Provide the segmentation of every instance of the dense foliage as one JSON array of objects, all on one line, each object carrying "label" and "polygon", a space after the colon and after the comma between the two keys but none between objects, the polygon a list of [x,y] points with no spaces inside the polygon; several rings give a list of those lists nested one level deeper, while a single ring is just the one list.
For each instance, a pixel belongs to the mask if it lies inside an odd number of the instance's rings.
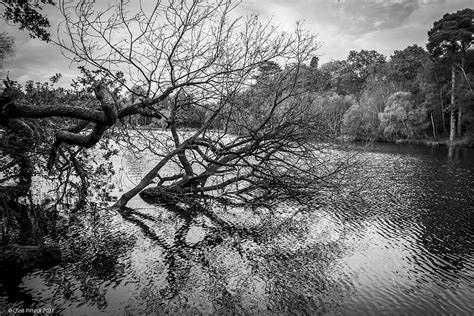
[{"label": "dense foliage", "polygon": [[394,141],[404,139],[432,139],[439,141],[446,139],[450,133],[455,132],[452,139],[461,138],[468,142],[472,141],[474,108],[474,51],[471,46],[473,41],[474,27],[473,22],[474,14],[472,9],[465,9],[455,13],[447,14],[440,20],[435,22],[433,27],[428,33],[427,50],[417,45],[412,45],[400,50],[396,50],[389,58],[375,51],[362,50],[350,52],[345,60],[334,60],[318,66],[318,59],[312,61],[301,73],[302,80],[317,97],[311,100],[314,111],[321,113],[327,126],[332,126],[331,131],[347,139]]},{"label": "dense foliage", "polygon": [[[456,131],[456,137],[468,142],[472,141],[474,110],[474,51],[471,47],[474,31],[472,22],[473,10],[465,9],[452,14],[446,14],[441,20],[434,23],[433,29],[428,32],[427,50],[415,44],[394,52],[389,58],[373,50],[351,51],[345,60],[334,60],[320,65],[316,56],[306,65],[302,65],[299,74],[299,84],[309,90],[312,96],[305,100],[310,103],[311,112],[327,135],[340,136],[345,139],[394,141],[427,139],[442,141],[449,136],[451,124]],[[271,89],[269,79],[276,74],[284,72],[277,63],[268,62],[255,77],[254,87],[250,91],[264,88]],[[195,126],[199,119],[200,113],[187,113],[192,117],[187,120]],[[456,73],[456,84],[453,90],[451,64],[454,68]],[[259,108],[254,106],[251,113],[258,116]],[[451,104],[451,96],[455,96],[455,104]],[[455,116],[455,121],[450,121],[450,116]]]},{"label": "dense foliage", "polygon": [[[322,77],[326,79],[326,85],[314,85],[315,90],[327,98],[325,105],[331,104],[330,98],[337,96],[351,96],[352,103],[342,117],[335,118],[333,124],[342,124],[342,136],[352,139],[366,140],[373,139],[392,141],[403,139],[427,139],[432,138],[439,140],[449,136],[450,121],[449,116],[452,108],[458,118],[457,137],[470,136],[473,131],[474,100],[472,91],[474,75],[473,59],[474,54],[473,50],[466,50],[464,62],[456,64],[456,105],[450,105],[451,94],[451,70],[441,58],[430,58],[429,53],[415,44],[399,51],[395,51],[386,63],[383,58],[373,62],[362,70],[348,66],[357,53],[352,52],[346,61],[332,61],[314,70],[313,77]],[[369,54],[365,51],[360,51],[361,57]]]}]

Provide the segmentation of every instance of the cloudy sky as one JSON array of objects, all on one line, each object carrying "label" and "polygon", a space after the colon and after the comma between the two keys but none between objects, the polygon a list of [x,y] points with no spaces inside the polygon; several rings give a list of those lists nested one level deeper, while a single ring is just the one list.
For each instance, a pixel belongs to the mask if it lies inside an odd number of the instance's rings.
[{"label": "cloudy sky", "polygon": [[[256,13],[265,17],[272,17],[273,23],[288,31],[293,30],[297,21],[302,21],[305,28],[318,35],[318,39],[322,45],[319,52],[321,63],[336,59],[345,59],[350,50],[375,50],[388,56],[392,54],[394,50],[399,50],[415,43],[425,48],[427,37],[427,32],[432,26],[434,21],[438,20],[446,13],[450,13],[473,6],[473,0],[243,0],[238,10],[238,14]],[[26,33],[6,24],[0,20],[0,30],[7,32],[14,36],[16,41],[16,55],[3,63],[3,67],[0,71],[2,78],[8,70],[11,79],[23,82],[27,80],[44,81],[56,73],[62,73],[64,77],[60,83],[66,87],[77,74],[76,66],[71,64],[64,58],[56,47],[28,37]],[[58,20],[58,16],[55,10],[47,10],[46,13],[54,25]]]}]

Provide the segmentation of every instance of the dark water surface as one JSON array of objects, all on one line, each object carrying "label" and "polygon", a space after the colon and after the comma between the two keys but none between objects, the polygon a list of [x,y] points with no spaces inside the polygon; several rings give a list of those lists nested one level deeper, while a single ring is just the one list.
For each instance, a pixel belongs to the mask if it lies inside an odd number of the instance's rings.
[{"label": "dark water surface", "polygon": [[[291,205],[285,205],[271,213],[240,209],[214,210],[219,219],[200,214],[183,215],[178,211],[148,205],[136,197],[129,205],[133,211],[123,217],[115,212],[103,211],[91,219],[90,227],[73,233],[78,237],[64,251],[73,253],[77,260],[46,271],[38,270],[25,276],[19,287],[17,299],[3,297],[3,303],[10,307],[26,306],[24,296],[32,300],[27,306],[48,307],[67,314],[125,313],[136,314],[150,312],[222,314],[226,313],[290,312],[332,314],[411,315],[474,314],[474,150],[462,148],[434,148],[405,145],[381,144],[361,154],[364,163],[357,170],[355,181],[362,179],[365,185],[358,195],[337,197],[330,203],[324,203],[311,209],[297,212]],[[117,168],[116,181],[121,180],[111,194],[118,195],[139,180],[140,176],[151,168],[153,162],[126,155],[115,160]]]},{"label": "dark water surface", "polygon": [[343,314],[410,314],[429,315],[452,314],[473,315],[474,308],[474,150],[463,148],[435,148],[404,145],[383,144],[377,146],[366,154],[367,162],[364,167],[374,181],[366,195],[369,205],[364,206],[354,205],[355,213],[364,212],[363,220],[350,224],[351,237],[346,240],[352,245],[352,252],[341,260],[342,278],[352,285],[352,294],[344,304]]}]

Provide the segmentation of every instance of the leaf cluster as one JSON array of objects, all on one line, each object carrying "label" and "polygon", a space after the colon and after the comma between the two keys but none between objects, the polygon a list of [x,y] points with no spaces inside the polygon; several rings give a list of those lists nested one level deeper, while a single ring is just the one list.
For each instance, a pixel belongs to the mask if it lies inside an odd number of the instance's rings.
[{"label": "leaf cluster", "polygon": [[7,21],[18,25],[21,30],[26,29],[29,33],[30,37],[39,39],[48,42],[50,41],[50,35],[47,29],[50,27],[50,23],[48,19],[41,11],[46,5],[50,5],[54,6],[56,4],[51,0],[37,0],[33,1],[25,0],[5,0],[0,3],[0,6],[4,6],[4,11],[2,15],[2,18]]}]

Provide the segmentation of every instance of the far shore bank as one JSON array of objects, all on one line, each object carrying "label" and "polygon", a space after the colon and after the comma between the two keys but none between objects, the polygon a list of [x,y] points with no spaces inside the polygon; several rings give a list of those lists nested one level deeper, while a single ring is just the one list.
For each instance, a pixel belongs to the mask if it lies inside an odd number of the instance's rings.
[{"label": "far shore bank", "polygon": [[462,137],[464,138],[455,139],[453,142],[448,139],[440,139],[436,140],[432,139],[402,139],[394,141],[394,143],[399,144],[409,144],[427,146],[432,146],[439,147],[437,146],[446,147],[467,147],[474,148],[474,138],[470,137]]},{"label": "far shore bank", "polygon": [[[469,135],[458,138],[451,142],[448,138],[444,138],[412,139],[400,139],[391,141],[386,139],[380,138],[370,141],[376,143],[384,143],[405,144],[425,146],[442,147],[463,147],[474,148],[474,135]],[[165,130],[161,127],[157,126],[139,126],[135,129],[142,130]],[[367,142],[367,140],[361,139],[345,139],[343,136],[340,140],[352,142],[352,141],[359,142]],[[180,128],[181,131],[195,131],[195,129],[189,128]]]},{"label": "far shore bank", "polygon": [[440,138],[436,139],[432,138],[426,139],[407,139],[389,140],[381,138],[373,139],[369,140],[359,139],[343,139],[343,141],[350,142],[376,143],[382,144],[384,143],[391,144],[403,144],[423,146],[438,147],[457,147],[474,148],[474,136],[466,136],[456,139],[452,142],[447,138]]}]

